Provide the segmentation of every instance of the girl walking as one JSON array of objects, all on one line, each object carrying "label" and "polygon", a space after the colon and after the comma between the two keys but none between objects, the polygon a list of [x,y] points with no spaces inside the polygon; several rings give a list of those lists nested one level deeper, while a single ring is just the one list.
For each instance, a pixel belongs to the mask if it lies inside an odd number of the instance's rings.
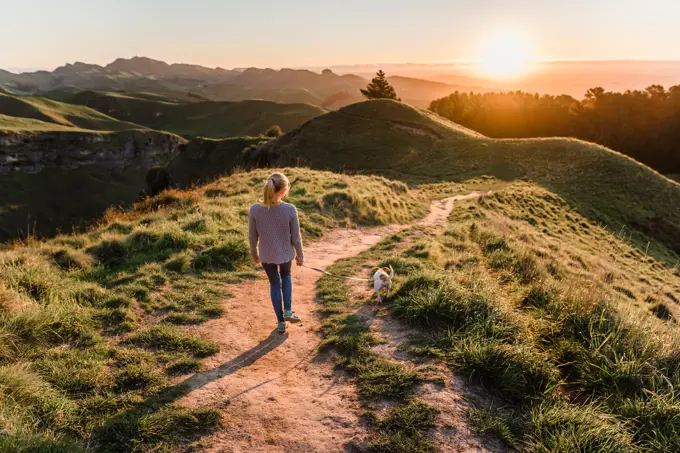
[{"label": "girl walking", "polygon": [[292,290],[291,267],[294,258],[298,265],[302,265],[304,257],[297,210],[295,206],[281,201],[289,192],[289,181],[284,174],[277,172],[271,175],[264,185],[264,193],[262,202],[251,206],[249,216],[249,237],[251,256],[255,262],[262,265],[269,279],[271,298],[278,323],[278,331],[283,334],[286,330],[286,321],[297,322],[301,320],[292,310]]}]

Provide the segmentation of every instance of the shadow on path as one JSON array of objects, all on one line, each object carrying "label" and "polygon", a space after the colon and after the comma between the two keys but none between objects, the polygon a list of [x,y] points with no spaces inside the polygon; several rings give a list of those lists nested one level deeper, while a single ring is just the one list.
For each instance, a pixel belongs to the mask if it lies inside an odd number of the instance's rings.
[{"label": "shadow on path", "polygon": [[[203,372],[196,373],[175,386],[168,387],[119,413],[106,421],[106,423],[94,433],[94,437],[108,445],[119,445],[121,451],[127,451],[139,442],[139,436],[144,434],[140,432],[144,419],[173,403],[195,390],[203,387],[210,383],[251,365],[284,343],[288,339],[288,334],[281,334],[275,329],[268,336],[253,347],[225,363],[213,369]],[[255,386],[229,398],[233,398],[280,377],[278,376]],[[309,354],[293,367],[285,371],[281,376],[296,367],[306,359]],[[199,436],[203,433],[197,432],[195,436]]]},{"label": "shadow on path", "polygon": [[281,334],[275,329],[264,339],[255,346],[227,362],[213,369],[200,373],[196,373],[177,385],[187,387],[187,394],[208,384],[223,377],[230,375],[240,370],[253,364],[258,360],[285,342],[288,338],[288,333]]}]

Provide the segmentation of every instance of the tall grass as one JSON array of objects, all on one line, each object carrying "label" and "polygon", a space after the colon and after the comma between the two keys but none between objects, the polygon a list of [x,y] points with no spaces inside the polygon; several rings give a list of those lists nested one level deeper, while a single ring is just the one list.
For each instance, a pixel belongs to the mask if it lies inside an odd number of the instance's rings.
[{"label": "tall grass", "polygon": [[474,404],[491,407],[469,411],[471,425],[480,432],[492,433],[522,452],[637,452],[677,450],[680,424],[676,394],[680,379],[680,340],[668,304],[639,305],[643,295],[659,293],[654,286],[671,284],[672,272],[639,254],[624,240],[574,214],[562,200],[527,184],[518,184],[480,202],[471,202],[453,212],[451,219],[454,224],[446,231],[428,239],[428,249],[439,249],[443,257],[406,250],[393,261],[414,260],[420,264],[410,265],[390,301],[392,316],[421,330],[430,347],[420,348],[436,360],[443,360],[494,398],[489,400],[472,397]]}]

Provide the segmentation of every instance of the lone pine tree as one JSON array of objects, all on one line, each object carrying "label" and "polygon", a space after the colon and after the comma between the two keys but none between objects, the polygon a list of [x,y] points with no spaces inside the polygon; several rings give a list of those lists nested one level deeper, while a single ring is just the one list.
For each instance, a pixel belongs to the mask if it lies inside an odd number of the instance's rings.
[{"label": "lone pine tree", "polygon": [[365,89],[360,89],[361,93],[368,99],[391,99],[401,101],[398,97],[394,89],[387,80],[385,73],[380,69],[375,76]]}]

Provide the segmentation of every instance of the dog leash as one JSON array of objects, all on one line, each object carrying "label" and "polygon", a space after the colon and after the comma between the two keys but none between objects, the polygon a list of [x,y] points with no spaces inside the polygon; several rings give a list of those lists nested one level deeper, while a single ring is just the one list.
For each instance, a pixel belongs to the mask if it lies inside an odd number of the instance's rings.
[{"label": "dog leash", "polygon": [[322,269],[311,267],[304,264],[302,264],[302,266],[320,273],[333,277],[346,280],[364,281],[364,282],[372,280],[369,278],[359,278],[344,276],[333,274]]}]

